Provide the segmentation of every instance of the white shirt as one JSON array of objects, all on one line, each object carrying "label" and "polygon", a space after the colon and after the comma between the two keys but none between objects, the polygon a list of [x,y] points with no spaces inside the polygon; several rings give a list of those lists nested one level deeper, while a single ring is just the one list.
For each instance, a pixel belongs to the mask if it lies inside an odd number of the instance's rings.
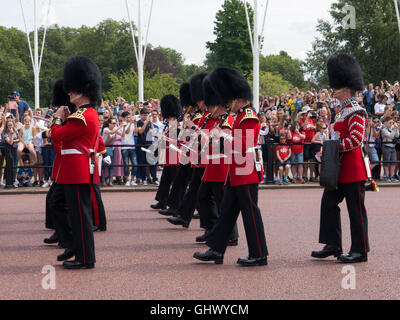
[{"label": "white shirt", "polygon": [[377,103],[374,107],[375,113],[384,113],[386,105]]},{"label": "white shirt", "polygon": [[[130,145],[133,147],[121,147],[121,150],[133,149],[135,144],[134,134],[135,126],[133,122],[130,127],[130,132],[128,133],[126,133],[127,129],[125,130],[125,134],[124,137],[121,138],[121,145]],[[130,126],[128,124],[127,128]]]}]

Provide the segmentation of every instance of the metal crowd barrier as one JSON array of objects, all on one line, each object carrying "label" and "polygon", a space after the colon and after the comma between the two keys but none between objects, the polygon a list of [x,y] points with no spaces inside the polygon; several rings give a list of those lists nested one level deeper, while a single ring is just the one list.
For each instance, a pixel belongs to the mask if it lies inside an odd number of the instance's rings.
[{"label": "metal crowd barrier", "polygon": [[[264,170],[266,174],[264,181],[265,184],[275,184],[274,178],[275,168],[276,166],[275,147],[281,144],[275,142],[272,138],[264,142],[264,144],[260,144],[263,155],[267,152],[267,157],[263,159],[264,165]],[[5,169],[6,185],[9,187],[13,185],[13,171],[22,167],[20,166],[14,166],[14,160],[11,153],[12,148],[8,146],[5,147],[6,153],[6,165],[1,167]],[[125,164],[117,165],[113,164],[109,165],[103,165],[103,168],[117,168],[119,167],[128,168],[153,167],[164,166],[158,163],[154,165],[144,164]],[[144,145],[134,144],[136,145],[109,145],[105,147],[130,147],[133,149],[144,147],[149,147],[148,143]],[[48,166],[42,165],[36,165],[32,166],[24,167],[21,168],[42,169],[52,169],[52,165]],[[312,161],[308,162],[297,163],[294,165],[316,165],[320,164],[319,162]],[[396,161],[390,162],[380,161],[377,165],[382,165],[396,163],[400,163],[400,158]],[[287,145],[293,146],[294,145],[316,145],[311,143],[288,143]],[[380,143],[380,146],[387,144],[394,144],[387,141],[387,143]],[[46,146],[42,148],[52,148],[52,146]],[[376,142],[366,142],[366,144],[372,143]]]}]

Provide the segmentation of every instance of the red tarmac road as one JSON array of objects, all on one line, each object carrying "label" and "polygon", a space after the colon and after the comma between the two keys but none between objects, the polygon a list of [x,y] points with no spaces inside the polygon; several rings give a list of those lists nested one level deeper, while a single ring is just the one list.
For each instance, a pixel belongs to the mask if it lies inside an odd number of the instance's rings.
[{"label": "red tarmac road", "polygon": [[[195,251],[203,251],[207,247],[194,243],[195,237],[201,234],[198,220],[194,220],[189,230],[172,226],[155,211],[149,210],[149,206],[153,201],[154,193],[108,193],[103,195],[108,217],[108,232],[95,234],[97,263],[95,269],[72,271],[63,269],[55,257],[63,251],[53,246],[47,246],[41,241],[52,233],[44,228],[45,195],[0,195],[0,299],[132,299],[136,300],[233,299],[257,300],[274,299],[400,299],[400,242],[399,231],[400,223],[398,189],[387,188],[378,193],[367,193],[366,202],[369,219],[371,252],[368,263],[354,265],[356,274],[356,290],[342,289],[342,279],[347,275],[342,273],[343,265],[332,259],[317,261],[310,257],[311,250],[323,247],[318,244],[319,210],[322,190],[261,190],[259,203],[262,212],[270,254],[268,267],[243,268],[236,265],[236,258],[247,255],[247,247],[242,222],[239,217],[240,246],[227,249],[223,265],[218,266],[211,263],[201,263],[191,257]],[[43,290],[42,285],[42,268],[47,265],[54,265],[56,272],[56,290]],[[349,227],[347,211],[342,205],[343,243],[345,251],[349,248]]]}]

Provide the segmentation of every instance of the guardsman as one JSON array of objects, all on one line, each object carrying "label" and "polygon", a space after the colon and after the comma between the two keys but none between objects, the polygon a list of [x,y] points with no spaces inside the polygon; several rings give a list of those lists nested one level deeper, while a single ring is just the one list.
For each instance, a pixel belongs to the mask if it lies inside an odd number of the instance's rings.
[{"label": "guardsman", "polygon": [[232,162],[229,167],[228,178],[218,221],[212,232],[207,238],[206,244],[211,249],[203,253],[196,252],[193,257],[202,261],[213,261],[217,264],[222,264],[231,233],[241,211],[242,215],[249,253],[248,257],[238,259],[237,264],[244,266],[260,266],[267,265],[267,259],[268,253],[263,223],[258,203],[258,188],[263,176],[262,168],[258,167],[257,159],[254,155],[258,142],[260,127],[260,122],[255,111],[251,106],[252,92],[248,83],[238,71],[228,68],[217,68],[210,75],[210,82],[213,89],[221,100],[221,104],[227,105],[233,113],[237,114],[233,125],[232,146]]},{"label": "guardsman", "polygon": [[[53,161],[53,164],[51,180],[53,181],[48,192],[46,196],[46,210],[45,208],[46,216],[46,228],[55,229],[55,225],[53,220],[53,216],[54,212],[51,210],[52,206],[51,204],[52,198],[54,191],[57,187],[57,183],[55,181],[58,170],[60,164],[61,156],[61,144],[57,143],[58,144],[53,143],[53,148],[55,152],[55,157]],[[53,107],[69,106],[72,114],[75,110],[77,106],[70,104],[69,96],[65,92],[63,86],[64,84],[63,79],[57,79],[53,86],[53,94],[52,103]],[[66,248],[64,244],[60,240],[57,234],[57,230],[50,237],[44,239],[44,243],[49,244],[54,244],[59,243],[61,247]],[[44,139],[48,139],[49,131],[44,131],[42,135]],[[66,204],[64,205],[63,212],[67,212]]]},{"label": "guardsman", "polygon": [[179,162],[178,152],[179,148],[177,138],[179,134],[178,127],[178,121],[182,116],[183,110],[178,98],[172,95],[166,95],[161,99],[160,104],[161,111],[163,118],[166,123],[163,134],[166,137],[160,137],[165,143],[165,158],[164,167],[157,194],[155,198],[158,202],[157,204],[150,206],[154,209],[161,209],[166,207],[167,202],[171,187],[177,174]]},{"label": "guardsman", "polygon": [[[330,57],[327,64],[330,86],[334,91],[334,97],[341,102],[341,110],[334,126],[335,133],[339,134],[340,146],[340,151],[342,155],[340,171],[338,182],[338,189],[333,191],[325,190],[321,202],[321,212],[319,242],[326,245],[321,251],[312,251],[312,257],[321,259],[331,256],[337,257],[340,262],[347,263],[365,262],[369,251],[367,211],[364,204],[365,194],[365,182],[368,178],[362,151],[363,141],[368,117],[366,111],[356,102],[356,92],[364,89],[364,82],[361,68],[358,62],[350,56],[345,54]],[[342,254],[341,223],[339,205],[345,198],[350,219],[351,239],[351,247],[349,254]]]},{"label": "guardsman", "polygon": [[[185,228],[188,228],[194,214],[194,212],[197,206],[197,193],[201,183],[201,179],[204,173],[205,168],[205,164],[199,163],[198,160],[198,153],[196,149],[196,153],[191,151],[189,159],[192,163],[192,174],[190,182],[181,204],[176,214],[176,217],[172,217],[167,219],[168,222],[175,225],[180,225]],[[208,107],[204,103],[204,96],[202,83],[207,74],[202,73],[191,76],[190,83],[190,90],[192,99],[196,103],[200,110],[204,110]],[[199,121],[199,125],[197,126],[189,119],[186,120],[184,125],[188,128],[192,129],[193,132],[200,131],[204,129],[209,129],[212,124],[210,111],[206,110]],[[201,147],[201,144],[197,140],[193,143],[189,143],[191,149],[195,146]],[[181,150],[185,151],[183,146]],[[198,136],[200,139],[201,135]]]},{"label": "guardsman", "polygon": [[[160,210],[159,213],[165,216],[176,216],[178,208],[182,201],[191,177],[192,171],[190,163],[186,164],[179,163],[178,171],[174,181],[167,201],[167,205],[169,208]],[[183,83],[180,88],[180,101],[181,105],[185,110],[184,119],[190,119],[197,126],[202,116],[202,112],[192,100],[189,83]],[[182,122],[182,130],[178,138],[180,145],[187,143],[186,139],[191,139],[188,135],[190,128],[186,128]],[[181,153],[185,153],[189,151],[183,149]]]},{"label": "guardsman", "polygon": [[[209,131],[210,136],[209,141],[203,147],[205,150],[204,154],[201,154],[201,161],[206,162],[206,167],[198,193],[198,209],[200,216],[200,226],[206,230],[204,234],[196,238],[196,242],[205,242],[209,234],[216,224],[219,215],[220,207],[224,193],[224,186],[227,178],[229,166],[227,161],[223,156],[225,143],[224,138],[218,139],[214,139],[214,133],[218,129],[222,129],[227,136],[231,136],[234,119],[230,114],[226,106],[222,105],[217,96],[211,87],[209,77],[206,77],[203,82],[204,96],[204,103],[214,111],[211,116],[214,128]],[[238,235],[236,223],[230,237],[228,245],[232,246],[236,246],[238,242]]]},{"label": "guardsman", "polygon": [[[53,142],[61,144],[61,159],[59,167],[56,173],[56,182],[59,187],[54,192],[55,199],[59,199],[61,204],[67,203],[67,215],[71,225],[72,234],[70,233],[64,217],[56,202],[53,209],[55,213],[54,219],[59,237],[65,240],[68,248],[62,257],[57,257],[66,260],[75,256],[75,261],[64,261],[63,267],[67,269],[87,269],[94,268],[95,262],[95,250],[93,232],[93,213],[91,184],[99,184],[100,180],[96,152],[99,142],[99,121],[97,112],[95,108],[101,99],[101,74],[99,68],[91,59],[81,56],[77,56],[69,59],[66,64],[64,71],[64,88],[70,98],[70,102],[76,105],[77,111],[71,115],[67,107],[60,107],[56,112],[50,132],[50,136]],[[63,127],[62,121],[67,121]]]}]

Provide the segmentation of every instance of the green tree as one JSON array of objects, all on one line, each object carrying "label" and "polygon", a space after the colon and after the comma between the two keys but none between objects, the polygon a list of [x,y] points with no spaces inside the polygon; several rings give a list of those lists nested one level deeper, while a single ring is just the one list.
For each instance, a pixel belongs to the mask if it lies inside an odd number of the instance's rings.
[{"label": "green tree", "polygon": [[[205,63],[207,69],[210,70],[218,66],[231,67],[246,75],[250,74],[253,62],[251,45],[245,13],[244,3],[239,0],[226,0],[216,15],[214,33],[217,39],[213,42],[207,42],[207,46],[208,52]],[[253,9],[248,5],[251,26],[253,26]]]},{"label": "green tree", "polygon": [[292,88],[294,87],[293,84],[283,79],[281,75],[279,74],[273,74],[269,72],[260,72],[260,95],[263,96],[267,95],[272,96],[278,96],[285,92],[287,92]]},{"label": "green tree", "polygon": [[[137,72],[133,69],[127,71],[122,71],[118,74],[110,74],[110,80],[111,86],[109,90],[104,93],[104,97],[109,100],[111,100],[118,96],[122,96],[128,101],[138,101],[138,77]],[[179,85],[174,77],[170,74],[164,74],[158,73],[154,74],[145,72],[144,77],[144,93],[145,99],[152,98],[161,98],[167,94],[171,94],[178,95],[179,91]]]},{"label": "green tree", "polygon": [[[333,19],[333,24],[321,20],[318,22],[317,31],[322,35],[316,39],[313,45],[312,51],[308,53],[306,64],[307,71],[311,74],[312,80],[323,86],[328,86],[328,81],[326,71],[326,61],[331,54],[335,54],[343,52],[354,56],[360,63],[364,74],[365,82],[380,83],[381,80],[387,80],[391,82],[400,78],[400,36],[398,31],[397,22],[393,1],[379,0],[368,0],[364,1],[356,0],[338,0],[332,4],[330,13]],[[354,7],[356,14],[356,29],[344,28],[342,24],[347,13],[343,9],[346,4]]]},{"label": "green tree", "polygon": [[285,51],[281,51],[278,55],[271,55],[264,57],[262,56],[260,60],[260,72],[269,72],[275,75],[281,75],[283,79],[293,84],[295,87],[302,88],[304,87],[304,75],[303,64],[300,60],[291,58]]}]

